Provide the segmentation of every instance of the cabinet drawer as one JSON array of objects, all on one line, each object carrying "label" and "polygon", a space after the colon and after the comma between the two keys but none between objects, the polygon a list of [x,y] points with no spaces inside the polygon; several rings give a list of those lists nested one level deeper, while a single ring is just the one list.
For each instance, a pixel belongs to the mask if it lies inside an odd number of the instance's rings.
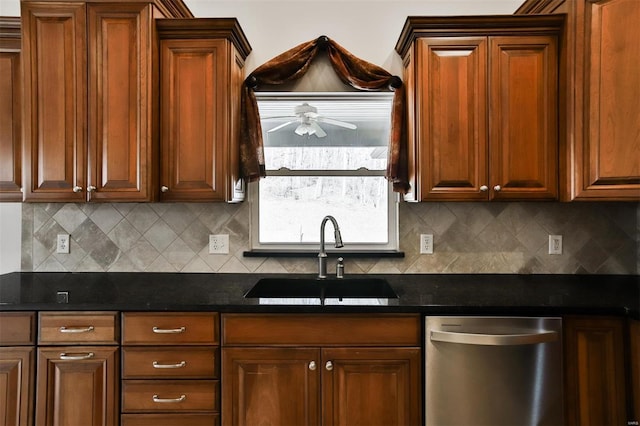
[{"label": "cabinet drawer", "polygon": [[114,312],[41,312],[39,315],[39,344],[118,344],[117,319],[117,314]]},{"label": "cabinet drawer", "polygon": [[169,348],[165,347],[158,348],[144,347],[123,347],[123,378],[194,378],[213,379],[218,377],[217,365],[219,348],[214,347]]},{"label": "cabinet drawer", "polygon": [[193,345],[218,344],[218,313],[122,313],[123,333],[122,344],[127,345]]},{"label": "cabinet drawer", "polygon": [[250,346],[260,345],[305,346],[420,346],[420,315],[408,314],[378,314],[374,315],[358,314],[334,314],[330,315],[316,314],[222,314],[222,338],[225,345]]},{"label": "cabinet drawer", "polygon": [[212,380],[123,380],[122,385],[122,413],[164,412],[185,411],[200,411],[217,412],[219,405],[219,382]]},{"label": "cabinet drawer", "polygon": [[121,417],[121,426],[174,426],[178,425],[183,426],[216,426],[220,424],[219,415],[211,413],[201,414],[194,413],[172,414],[162,413],[164,414],[123,414]]},{"label": "cabinet drawer", "polygon": [[34,344],[35,340],[35,312],[4,312],[0,314],[0,346],[7,346],[30,345]]}]

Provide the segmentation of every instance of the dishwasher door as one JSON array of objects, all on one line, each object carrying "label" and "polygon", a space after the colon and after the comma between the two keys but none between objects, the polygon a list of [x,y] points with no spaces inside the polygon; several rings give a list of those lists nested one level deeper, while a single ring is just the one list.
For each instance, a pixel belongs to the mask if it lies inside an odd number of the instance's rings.
[{"label": "dishwasher door", "polygon": [[425,340],[425,417],[427,426],[458,425],[519,425],[563,425],[562,339],[561,334],[562,324],[560,318],[514,317],[441,317],[426,317]]}]

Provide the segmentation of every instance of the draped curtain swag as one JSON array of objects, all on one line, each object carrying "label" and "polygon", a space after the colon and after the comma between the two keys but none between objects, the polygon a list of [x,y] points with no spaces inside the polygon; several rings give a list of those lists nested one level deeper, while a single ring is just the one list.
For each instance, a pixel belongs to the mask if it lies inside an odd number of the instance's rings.
[{"label": "draped curtain swag", "polygon": [[331,63],[336,73],[343,82],[359,90],[368,91],[394,90],[391,120],[391,126],[386,177],[392,183],[394,192],[407,193],[409,189],[405,124],[405,89],[400,78],[392,75],[382,68],[356,57],[325,35],[314,40],[303,43],[275,57],[254,70],[242,85],[240,150],[242,174],[248,181],[254,181],[266,176],[261,124],[254,90],[260,85],[277,85],[298,79],[306,73],[312,61],[320,51],[327,51]]}]

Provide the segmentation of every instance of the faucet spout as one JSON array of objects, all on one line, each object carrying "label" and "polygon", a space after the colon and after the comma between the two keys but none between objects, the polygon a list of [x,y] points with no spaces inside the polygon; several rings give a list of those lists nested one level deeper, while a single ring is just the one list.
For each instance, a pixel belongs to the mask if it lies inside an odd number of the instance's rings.
[{"label": "faucet spout", "polygon": [[318,278],[323,279],[327,277],[327,270],[326,263],[327,255],[325,249],[325,228],[327,221],[331,221],[332,225],[334,229],[335,247],[340,248],[344,246],[338,224],[335,218],[330,215],[326,215],[323,219],[321,223],[320,230],[320,250],[318,255],[319,263],[319,269]]}]

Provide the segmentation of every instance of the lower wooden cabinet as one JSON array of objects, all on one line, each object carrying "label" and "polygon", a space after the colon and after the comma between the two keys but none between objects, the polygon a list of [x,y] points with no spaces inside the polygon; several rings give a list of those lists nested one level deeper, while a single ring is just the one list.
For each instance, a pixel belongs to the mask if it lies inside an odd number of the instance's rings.
[{"label": "lower wooden cabinet", "polygon": [[33,424],[34,388],[35,367],[34,363],[35,355],[35,312],[0,312],[0,426],[25,426]]},{"label": "lower wooden cabinet", "polygon": [[121,425],[126,426],[170,426],[179,425],[183,426],[218,425],[220,409],[219,358],[219,322],[217,313],[166,313],[124,312],[122,316],[122,390]]},{"label": "lower wooden cabinet", "polygon": [[[422,408],[421,385],[421,351],[419,345],[419,317],[408,315],[274,315],[223,315],[222,382],[222,424],[227,425],[247,426],[256,424],[267,425],[420,425]],[[288,335],[283,325],[289,322]]]},{"label": "lower wooden cabinet", "polygon": [[627,405],[625,377],[625,341],[624,337],[625,319],[620,317],[564,317],[565,365],[566,390],[565,395],[566,407],[565,418],[567,425],[593,426],[622,425],[627,424]]},{"label": "lower wooden cabinet", "polygon": [[640,320],[629,320],[629,363],[631,382],[631,407],[632,416],[628,423],[635,421],[637,425],[640,421]]},{"label": "lower wooden cabinet", "polygon": [[38,348],[38,367],[36,405],[36,425],[117,425],[118,377],[118,347],[82,346],[61,346],[63,347]]}]

